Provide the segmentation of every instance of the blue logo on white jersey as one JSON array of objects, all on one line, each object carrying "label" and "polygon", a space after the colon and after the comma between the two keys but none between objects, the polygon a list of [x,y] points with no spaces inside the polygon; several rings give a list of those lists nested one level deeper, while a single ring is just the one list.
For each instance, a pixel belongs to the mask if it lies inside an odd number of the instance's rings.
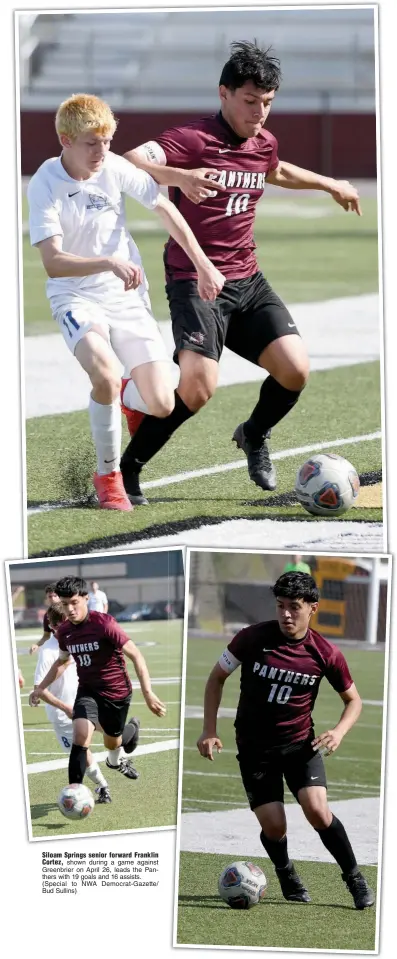
[{"label": "blue logo on white jersey", "polygon": [[89,204],[87,204],[87,209],[92,209],[101,210],[108,206],[109,206],[109,199],[101,195],[95,195],[89,194]]}]

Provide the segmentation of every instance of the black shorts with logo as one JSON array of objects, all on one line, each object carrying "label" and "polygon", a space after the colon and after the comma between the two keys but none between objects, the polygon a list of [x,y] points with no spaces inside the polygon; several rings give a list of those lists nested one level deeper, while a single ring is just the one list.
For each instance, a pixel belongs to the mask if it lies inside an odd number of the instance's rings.
[{"label": "black shorts with logo", "polygon": [[319,753],[313,750],[311,743],[314,733],[310,737],[303,741],[294,744],[288,747],[254,753],[245,746],[240,746],[237,757],[244,786],[251,809],[270,802],[284,802],[284,778],[295,799],[301,788],[312,786],[326,786],[326,774],[323,758]]},{"label": "black shorts with logo", "polygon": [[166,286],[176,350],[174,356],[176,363],[179,352],[184,349],[193,351],[218,361],[225,346],[238,355],[256,364],[263,350],[273,341],[287,334],[299,334],[296,325],[286,307],[260,271],[248,278],[228,281],[215,301],[204,301],[199,297],[196,280],[169,280]]},{"label": "black shorts with logo", "polygon": [[100,726],[105,733],[109,736],[116,737],[121,735],[124,729],[128,715],[128,711],[131,699],[131,694],[122,699],[114,700],[109,699],[88,687],[80,687],[79,685],[73,709],[73,720],[82,718],[90,721],[96,726]]}]

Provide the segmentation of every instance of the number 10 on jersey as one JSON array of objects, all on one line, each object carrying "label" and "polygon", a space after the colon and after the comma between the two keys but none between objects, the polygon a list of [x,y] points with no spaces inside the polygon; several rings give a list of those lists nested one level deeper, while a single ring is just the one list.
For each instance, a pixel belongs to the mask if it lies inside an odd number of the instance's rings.
[{"label": "number 10 on jersey", "polygon": [[226,216],[230,216],[238,214],[242,212],[246,212],[247,210],[250,197],[250,194],[244,194],[232,193],[228,201],[226,209]]}]

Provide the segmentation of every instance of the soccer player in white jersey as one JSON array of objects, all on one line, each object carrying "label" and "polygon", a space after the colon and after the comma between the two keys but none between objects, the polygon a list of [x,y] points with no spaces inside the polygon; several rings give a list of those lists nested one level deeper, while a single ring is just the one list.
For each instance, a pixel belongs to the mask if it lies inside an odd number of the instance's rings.
[{"label": "soccer player in white jersey", "polygon": [[[62,676],[41,692],[40,699],[43,700],[47,717],[53,727],[56,737],[61,748],[65,753],[70,753],[73,741],[73,706],[76,696],[78,685],[77,673],[75,664],[72,659]],[[32,698],[53,664],[59,658],[59,646],[54,632],[51,632],[49,638],[40,649],[34,677],[34,689],[30,695],[28,703],[32,706],[38,705]],[[111,802],[108,784],[90,750],[88,749],[86,775],[95,785],[98,796],[97,803],[101,804]],[[53,631],[64,618],[62,608],[59,603],[49,607],[47,614]]]},{"label": "soccer player in white jersey", "polygon": [[[168,416],[174,407],[174,382],[165,346],[151,311],[147,282],[139,252],[128,230],[123,195],[127,194],[150,210],[157,212],[165,228],[185,251],[197,268],[199,295],[206,300],[214,300],[223,287],[224,277],[211,263],[176,207],[161,195],[158,184],[146,173],[109,151],[117,123],[108,104],[94,96],[78,93],[62,103],[56,114],[55,126],[62,149],[61,155],[45,161],[29,182],[28,193],[31,244],[38,247],[48,277],[47,292],[53,315],[69,348],[88,375],[92,385],[89,407],[90,424],[97,455],[97,469],[94,480],[100,507],[131,511],[133,499],[127,498],[119,468],[121,449],[120,376],[117,359],[123,364],[124,376],[132,378],[140,398],[135,407],[160,418]],[[170,170],[170,183],[178,186],[180,178],[186,191],[198,193],[205,182],[205,171],[191,171],[190,181],[185,171]]]},{"label": "soccer player in white jersey", "polygon": [[108,613],[108,601],[106,593],[102,590],[100,590],[98,582],[94,581],[90,582],[91,589],[88,595],[88,609],[103,613]]}]

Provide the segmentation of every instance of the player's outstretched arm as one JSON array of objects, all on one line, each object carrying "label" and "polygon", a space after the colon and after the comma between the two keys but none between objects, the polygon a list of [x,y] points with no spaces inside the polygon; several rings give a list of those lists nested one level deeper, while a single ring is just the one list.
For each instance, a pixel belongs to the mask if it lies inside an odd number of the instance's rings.
[{"label": "player's outstretched arm", "polygon": [[34,644],[30,647],[29,652],[31,654],[35,652],[46,643],[51,636],[51,632],[44,631],[42,636],[38,642]]},{"label": "player's outstretched arm", "polygon": [[124,653],[133,663],[136,674],[139,681],[143,696],[148,707],[154,714],[161,717],[166,714],[166,705],[152,692],[150,677],[146,662],[143,656],[134,644],[132,640],[128,640],[122,647]]},{"label": "player's outstretched arm", "polygon": [[197,742],[197,746],[200,753],[203,757],[213,761],[213,751],[216,747],[218,753],[222,750],[223,745],[217,734],[217,716],[222,697],[224,684],[229,674],[224,671],[218,662],[214,667],[206,683],[204,698],[204,714],[203,731]]},{"label": "player's outstretched arm", "polygon": [[359,193],[355,187],[347,181],[333,179],[299,167],[281,160],[278,167],[267,175],[266,182],[278,186],[291,189],[309,189],[327,192],[331,195],[333,199],[347,211],[352,211],[361,217],[362,213],[360,205]]},{"label": "player's outstretched arm", "polygon": [[354,683],[346,691],[339,694],[345,705],[339,721],[335,728],[324,732],[317,737],[312,742],[312,746],[316,749],[326,748],[327,753],[333,753],[339,746],[346,733],[350,730],[359,717],[362,709],[362,701],[360,696]]},{"label": "player's outstretched arm", "polygon": [[29,697],[29,705],[33,706],[37,706],[39,702],[33,701],[33,697],[37,700],[37,692],[40,688],[40,700],[62,711],[71,719],[73,718],[73,709],[74,708],[55,697],[48,689],[43,689],[39,687],[35,687]]},{"label": "player's outstretched arm", "polygon": [[75,276],[82,277],[97,274],[103,272],[112,272],[122,280],[125,290],[136,288],[141,284],[143,276],[141,266],[126,262],[115,257],[82,257],[69,253],[64,252],[62,248],[62,237],[57,235],[46,239],[36,244],[41,256],[44,267],[49,277],[54,278]]},{"label": "player's outstretched arm", "polygon": [[53,664],[48,672],[40,682],[40,684],[31,694],[31,698],[32,700],[31,705],[36,705],[42,696],[41,695],[44,690],[61,676],[74,659],[68,654],[64,657],[60,656]]},{"label": "player's outstretched arm", "polygon": [[221,291],[225,282],[225,277],[211,262],[200,247],[192,231],[176,207],[166,198],[160,195],[155,209],[167,230],[176,241],[196,267],[198,278],[198,291],[201,298],[205,300],[214,300]]},{"label": "player's outstretched arm", "polygon": [[218,184],[209,181],[209,177],[217,176],[220,171],[209,168],[200,168],[193,170],[185,170],[178,167],[167,166],[167,157],[159,144],[153,144],[153,147],[157,147],[158,154],[155,159],[151,159],[145,145],[139,147],[124,154],[125,158],[135,166],[145,171],[161,186],[178,187],[191,202],[198,204],[215,192],[224,192],[226,188]]}]

